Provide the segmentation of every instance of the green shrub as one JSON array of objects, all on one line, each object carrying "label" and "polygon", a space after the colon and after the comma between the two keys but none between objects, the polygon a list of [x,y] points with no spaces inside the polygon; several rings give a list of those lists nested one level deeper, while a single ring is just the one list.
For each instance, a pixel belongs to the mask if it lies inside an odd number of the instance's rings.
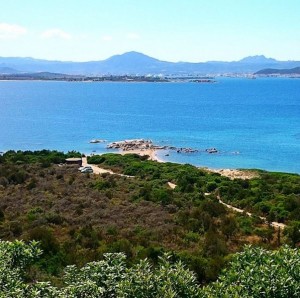
[{"label": "green shrub", "polygon": [[121,253],[109,254],[105,254],[102,261],[88,263],[83,268],[78,268],[74,265],[66,267],[64,277],[64,287],[59,289],[51,286],[48,282],[25,283],[25,270],[41,253],[36,242],[32,242],[27,245],[19,241],[11,242],[13,243],[0,241],[0,297],[41,297],[46,298],[59,297],[64,298],[89,297],[101,298],[124,297],[148,297],[177,298],[185,297],[194,298],[198,297],[199,287],[197,286],[194,274],[185,268],[181,262],[171,263],[168,256],[160,257],[159,266],[153,268],[146,259],[131,268],[127,268],[125,255]]},{"label": "green shrub", "polygon": [[90,164],[100,164],[104,162],[105,161],[105,157],[104,157],[100,155],[94,155],[92,156],[88,156],[87,158],[87,162]]},{"label": "green shrub", "polygon": [[[229,266],[222,273],[216,282],[202,288],[197,283],[194,273],[187,269],[181,261],[172,262],[169,254],[159,258],[158,266],[152,266],[146,259],[131,267],[127,266],[124,253],[104,254],[104,260],[88,263],[81,268],[72,265],[66,267],[63,279],[64,284],[61,288],[52,287],[49,282],[30,281],[26,275],[26,269],[42,254],[36,242],[25,243],[21,241],[8,242],[0,240],[0,297],[49,298],[72,298],[81,297],[110,298],[114,297],[119,298],[184,298],[229,298],[233,297],[258,298],[295,298],[300,296],[300,250],[283,247],[276,251],[269,251],[259,248],[248,246],[243,251],[232,256]],[[213,260],[209,262],[199,259],[199,268],[204,267],[210,270],[206,275],[215,276],[213,271],[221,261]]]},{"label": "green shrub", "polygon": [[204,297],[233,297],[258,298],[262,297],[267,298],[295,298],[300,296],[300,250],[283,247],[275,251],[268,251],[261,248],[256,248],[248,246],[242,253],[238,253],[234,255],[228,269],[224,270],[217,282],[203,289]]}]

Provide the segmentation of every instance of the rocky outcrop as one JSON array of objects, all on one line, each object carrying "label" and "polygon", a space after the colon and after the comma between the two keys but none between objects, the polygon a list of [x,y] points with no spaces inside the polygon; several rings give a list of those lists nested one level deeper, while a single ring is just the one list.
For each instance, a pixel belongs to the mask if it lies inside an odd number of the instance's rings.
[{"label": "rocky outcrop", "polygon": [[127,140],[123,141],[113,142],[107,145],[107,149],[119,149],[124,151],[145,150],[173,150],[177,152],[178,153],[194,153],[199,151],[197,149],[187,148],[178,148],[173,146],[169,146],[165,145],[166,146],[159,146],[154,144],[151,140],[139,139],[136,139],[132,140]]},{"label": "rocky outcrop", "polygon": [[186,148],[177,148],[176,151],[178,153],[195,153],[200,151],[198,149]]},{"label": "rocky outcrop", "polygon": [[211,154],[214,153],[218,153],[218,150],[215,148],[209,148],[205,150],[206,152]]},{"label": "rocky outcrop", "polygon": [[106,141],[107,140],[97,139],[93,139],[88,142],[90,143],[105,143]]},{"label": "rocky outcrop", "polygon": [[107,149],[120,149],[124,151],[143,150],[147,150],[151,149],[155,150],[156,149],[161,149],[157,147],[159,146],[155,146],[151,140],[139,139],[136,139],[132,140],[127,140],[123,141],[113,142],[107,145]]},{"label": "rocky outcrop", "polygon": [[151,140],[143,139],[135,139],[131,140],[128,140],[113,142],[107,145],[106,149],[118,149],[124,151],[132,151],[139,150],[137,151],[154,150],[166,150],[175,151],[178,153],[184,153],[188,154],[189,153],[206,152],[210,154],[213,153],[219,153],[219,151],[215,148],[209,148],[204,150],[200,150],[188,147],[182,147],[166,146],[168,145],[163,146],[155,145]]}]

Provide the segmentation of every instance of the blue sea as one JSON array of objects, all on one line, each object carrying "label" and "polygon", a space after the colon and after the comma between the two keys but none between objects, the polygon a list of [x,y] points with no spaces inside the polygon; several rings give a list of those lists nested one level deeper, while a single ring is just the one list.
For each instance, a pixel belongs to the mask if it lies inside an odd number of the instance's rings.
[{"label": "blue sea", "polygon": [[[29,81],[0,81],[0,151],[13,150],[57,149],[65,151],[76,150],[89,154],[106,152],[105,144],[89,144],[90,139],[103,139],[110,141],[139,138],[152,139],[156,144],[199,149],[198,153],[185,154],[161,151],[158,156],[163,160],[215,168],[256,168],[268,170],[300,173],[300,79],[279,78],[239,79],[221,78],[215,84],[195,83],[120,83]],[[208,154],[205,149],[214,147],[219,150],[219,154]]]}]

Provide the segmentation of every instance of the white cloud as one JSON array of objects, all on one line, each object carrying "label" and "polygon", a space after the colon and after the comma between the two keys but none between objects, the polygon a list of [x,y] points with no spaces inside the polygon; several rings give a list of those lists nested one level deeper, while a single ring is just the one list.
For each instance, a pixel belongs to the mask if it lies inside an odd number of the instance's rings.
[{"label": "white cloud", "polygon": [[106,36],[102,36],[102,40],[105,41],[112,41],[113,37],[108,35],[104,35]]},{"label": "white cloud", "polygon": [[27,33],[27,29],[18,25],[5,23],[0,23],[0,38],[3,39],[9,39],[16,38],[20,36],[24,35]]},{"label": "white cloud", "polygon": [[127,38],[132,40],[136,40],[140,38],[140,36],[136,33],[130,32],[132,33],[128,33],[127,36]]},{"label": "white cloud", "polygon": [[42,31],[41,37],[45,39],[49,39],[56,38],[68,40],[71,39],[71,35],[68,33],[60,29],[50,29],[43,32]]}]

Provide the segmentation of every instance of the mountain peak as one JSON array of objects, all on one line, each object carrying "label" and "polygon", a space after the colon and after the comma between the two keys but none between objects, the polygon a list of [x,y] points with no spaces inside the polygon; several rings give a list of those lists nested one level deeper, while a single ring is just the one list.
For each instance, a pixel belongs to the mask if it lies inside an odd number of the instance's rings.
[{"label": "mountain peak", "polygon": [[248,63],[254,63],[252,64],[259,63],[265,63],[276,62],[276,60],[272,58],[268,58],[263,55],[257,55],[253,56],[249,56],[244,58],[240,60],[239,61],[239,62]]},{"label": "mountain peak", "polygon": [[125,60],[129,62],[139,63],[150,62],[159,61],[159,60],[152,57],[146,55],[142,53],[134,51],[129,51],[131,52],[126,52],[122,54],[118,55],[115,55],[107,59],[110,60]]},{"label": "mountain peak", "polygon": [[140,52],[134,51],[128,51],[130,52],[126,52],[120,55],[121,56],[133,56],[137,57],[135,56],[146,57],[150,57]]}]

